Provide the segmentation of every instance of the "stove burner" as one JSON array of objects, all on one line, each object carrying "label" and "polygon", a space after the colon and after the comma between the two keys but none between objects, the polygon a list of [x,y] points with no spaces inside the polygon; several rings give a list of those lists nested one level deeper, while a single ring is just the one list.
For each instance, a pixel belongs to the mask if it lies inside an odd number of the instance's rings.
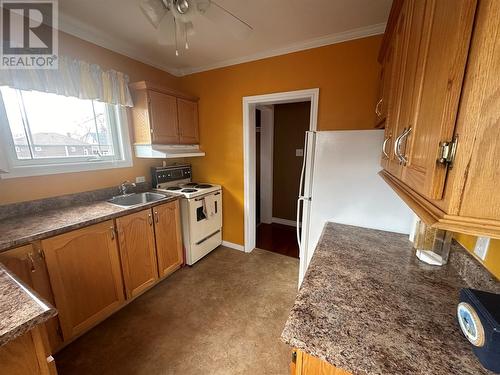
[{"label": "stove burner", "polygon": [[197,189],[189,188],[184,188],[186,189],[182,189],[181,192],[184,193],[193,193],[198,191]]},{"label": "stove burner", "polygon": [[171,190],[173,191],[180,190],[183,188],[176,186],[171,187],[167,188],[167,190]]},{"label": "stove burner", "polygon": [[199,189],[203,189],[210,188],[213,186],[209,184],[198,184],[200,185],[196,185],[195,188]]},{"label": "stove burner", "polygon": [[183,186],[195,186],[199,184],[196,182],[189,182],[191,183],[187,183]]}]

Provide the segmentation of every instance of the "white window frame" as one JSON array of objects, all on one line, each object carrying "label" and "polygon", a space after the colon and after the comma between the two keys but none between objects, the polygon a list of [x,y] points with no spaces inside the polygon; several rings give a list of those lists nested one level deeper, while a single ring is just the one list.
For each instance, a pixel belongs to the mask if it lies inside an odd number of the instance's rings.
[{"label": "white window frame", "polygon": [[20,160],[16,158],[16,153],[5,108],[2,97],[0,92],[0,148],[4,149],[3,156],[0,152],[0,178],[5,179],[25,177],[100,170],[133,167],[133,160],[129,132],[127,113],[126,109],[121,106],[107,106],[108,110],[113,111],[113,118],[117,121],[114,127],[116,130],[113,139],[114,146],[118,148],[117,156],[93,157],[75,157],[73,162],[62,162],[56,158]]}]

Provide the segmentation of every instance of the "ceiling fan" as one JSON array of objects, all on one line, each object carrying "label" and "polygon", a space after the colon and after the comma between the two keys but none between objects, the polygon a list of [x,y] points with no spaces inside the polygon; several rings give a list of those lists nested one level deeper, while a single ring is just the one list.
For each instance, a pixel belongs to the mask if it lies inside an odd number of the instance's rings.
[{"label": "ceiling fan", "polygon": [[226,30],[238,39],[243,39],[249,36],[253,29],[250,25],[212,0],[139,0],[140,7],[147,18],[157,30],[157,40],[160,45],[175,45],[176,49],[176,56],[180,55],[178,45],[179,41],[183,41],[185,50],[189,48],[188,37],[194,35],[195,29],[196,17],[205,17]]}]

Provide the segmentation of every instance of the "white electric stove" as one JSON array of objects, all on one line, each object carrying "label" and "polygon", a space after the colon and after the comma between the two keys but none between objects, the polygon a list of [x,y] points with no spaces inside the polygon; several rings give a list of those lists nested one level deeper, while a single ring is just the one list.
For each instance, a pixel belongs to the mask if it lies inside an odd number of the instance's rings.
[{"label": "white electric stove", "polygon": [[181,202],[181,209],[182,227],[186,264],[192,265],[216,248],[222,244],[222,191],[220,185],[193,182],[191,178],[191,165],[175,165],[177,166],[158,167],[152,168],[153,188],[159,191],[182,196]]}]

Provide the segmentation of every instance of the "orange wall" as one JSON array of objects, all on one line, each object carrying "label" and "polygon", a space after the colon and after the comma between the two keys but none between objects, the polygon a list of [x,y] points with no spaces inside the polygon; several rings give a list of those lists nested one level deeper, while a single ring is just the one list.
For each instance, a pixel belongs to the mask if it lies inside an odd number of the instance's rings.
[{"label": "orange wall", "polygon": [[181,89],[200,97],[199,108],[200,133],[201,147],[206,153],[205,158],[192,158],[193,172],[196,179],[222,184],[224,188],[224,240],[239,244],[244,243],[243,176],[242,97],[247,96],[311,88],[320,88],[318,125],[320,130],[371,129],[375,121],[373,111],[378,89],[379,68],[377,56],[382,36],[375,36],[242,64],[186,76],[181,79]]},{"label": "orange wall", "polygon": [[[476,257],[480,263],[482,263],[486,269],[488,269],[496,278],[500,280],[500,239],[491,239],[489,248],[484,261]],[[470,252],[475,256],[473,253],[477,237],[459,233],[455,233],[455,239],[460,243]]]},{"label": "orange wall", "polygon": [[[149,180],[149,169],[151,165],[159,164],[159,160],[149,159],[140,159],[134,158],[132,167],[115,169],[54,175],[20,178],[0,180],[0,204],[37,199],[76,192],[92,190],[105,187],[114,186],[125,180],[134,180],[136,176],[144,176]],[[128,74],[132,82],[146,79],[165,84],[173,88],[178,88],[179,79],[165,72],[111,51],[66,34],[60,32],[59,44],[60,54],[98,64],[104,69],[114,69]]]}]

